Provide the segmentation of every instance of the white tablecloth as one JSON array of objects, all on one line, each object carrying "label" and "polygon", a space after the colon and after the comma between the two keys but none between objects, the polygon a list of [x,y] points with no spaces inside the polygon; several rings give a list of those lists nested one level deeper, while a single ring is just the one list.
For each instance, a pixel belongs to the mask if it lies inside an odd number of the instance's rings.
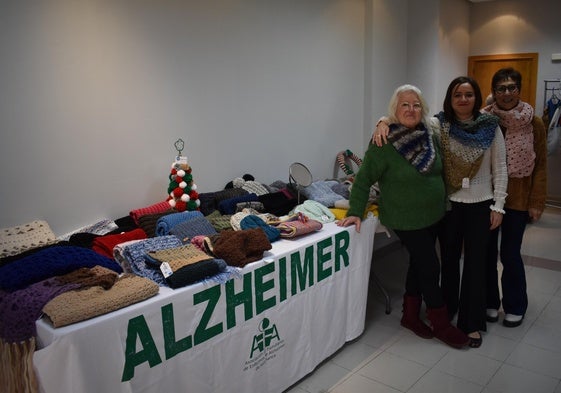
[{"label": "white tablecloth", "polygon": [[353,227],[341,228],[332,223],[324,225],[321,231],[298,239],[277,241],[262,260],[246,266],[242,271],[243,277],[231,280],[225,285],[198,284],[179,289],[161,288],[159,294],[145,301],[87,321],[56,329],[43,320],[37,322],[39,348],[33,357],[43,393],[148,392],[281,392],[310,372],[345,343],[359,336],[364,328],[370,265],[377,219],[369,218],[363,222],[360,235]]}]

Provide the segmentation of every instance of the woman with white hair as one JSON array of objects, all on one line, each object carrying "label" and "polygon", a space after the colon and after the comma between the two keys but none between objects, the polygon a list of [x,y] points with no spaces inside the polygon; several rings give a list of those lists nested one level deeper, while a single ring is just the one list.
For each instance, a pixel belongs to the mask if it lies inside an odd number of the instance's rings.
[{"label": "woman with white hair", "polygon": [[[428,109],[420,90],[414,85],[402,85],[395,90],[389,104],[388,116],[391,131],[388,137],[389,144],[381,146],[371,144],[365,154],[363,162],[354,180],[349,202],[350,207],[345,218],[338,222],[339,226],[355,225],[358,232],[372,185],[377,182],[380,188],[379,207],[379,218],[381,223],[394,231],[409,252],[410,258],[405,287],[401,324],[423,338],[436,337],[452,347],[461,348],[469,344],[468,336],[450,323],[442,292],[439,283],[440,265],[435,246],[439,222],[445,214],[446,193],[442,174],[443,168],[440,153],[427,117]],[[428,318],[433,328],[428,327],[419,316],[423,299],[426,305]]]}]

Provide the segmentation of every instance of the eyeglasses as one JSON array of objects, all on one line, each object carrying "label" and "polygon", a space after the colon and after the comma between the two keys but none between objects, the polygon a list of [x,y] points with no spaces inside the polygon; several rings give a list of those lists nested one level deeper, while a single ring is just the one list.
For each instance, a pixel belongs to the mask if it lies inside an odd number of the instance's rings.
[{"label": "eyeglasses", "polygon": [[420,111],[422,110],[422,106],[420,103],[416,103],[412,104],[406,102],[402,102],[404,103],[399,104],[399,108],[403,110],[407,110]]},{"label": "eyeglasses", "polygon": [[511,84],[509,85],[503,85],[499,86],[494,89],[496,93],[501,94],[505,94],[507,91],[511,93],[515,93],[518,89],[518,86],[515,84]]}]

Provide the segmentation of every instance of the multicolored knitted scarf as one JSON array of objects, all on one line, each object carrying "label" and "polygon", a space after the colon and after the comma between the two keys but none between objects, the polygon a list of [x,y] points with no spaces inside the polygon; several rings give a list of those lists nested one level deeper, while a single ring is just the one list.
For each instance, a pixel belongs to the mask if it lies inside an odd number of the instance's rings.
[{"label": "multicolored knitted scarf", "polygon": [[509,177],[520,178],[529,176],[532,172],[534,168],[536,155],[533,146],[534,139],[532,122],[534,115],[534,110],[532,106],[520,100],[517,106],[510,110],[502,110],[495,103],[485,109],[498,116],[500,120],[500,124],[505,134],[505,142],[507,154],[507,168]]},{"label": "multicolored knitted scarf", "polygon": [[483,157],[484,152],[490,147],[494,139],[499,120],[496,116],[485,113],[479,115],[476,119],[465,122],[456,122],[451,123],[445,119],[444,112],[440,112],[435,116],[441,122],[441,139],[443,155],[444,170],[448,195],[460,189],[464,178],[472,179],[479,170]]},{"label": "multicolored knitted scarf", "polygon": [[390,130],[388,137],[388,141],[392,144],[399,154],[403,156],[411,165],[415,167],[417,171],[423,174],[431,170],[436,157],[436,153],[434,144],[432,138],[424,124],[420,123],[416,129],[412,130],[400,124],[392,124],[389,126]]}]

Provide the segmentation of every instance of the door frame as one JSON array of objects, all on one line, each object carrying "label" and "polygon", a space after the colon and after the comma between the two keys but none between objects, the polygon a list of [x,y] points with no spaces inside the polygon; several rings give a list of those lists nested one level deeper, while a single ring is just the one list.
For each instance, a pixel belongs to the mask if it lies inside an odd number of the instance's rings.
[{"label": "door frame", "polygon": [[468,75],[476,80],[479,84],[482,92],[484,102],[486,97],[490,92],[492,74],[500,68],[509,67],[513,67],[522,73],[522,84],[520,94],[520,99],[532,105],[535,109],[536,101],[538,65],[538,53],[515,53],[513,54],[502,54],[469,56],[468,59]]}]

